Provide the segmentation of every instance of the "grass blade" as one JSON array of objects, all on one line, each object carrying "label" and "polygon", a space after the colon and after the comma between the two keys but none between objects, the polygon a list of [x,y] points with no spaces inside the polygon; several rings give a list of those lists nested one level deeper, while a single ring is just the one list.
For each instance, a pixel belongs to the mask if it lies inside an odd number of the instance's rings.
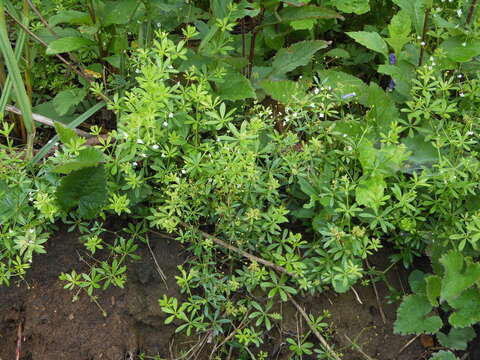
[{"label": "grass blade", "polygon": [[5,16],[5,11],[4,0],[0,0],[0,50],[5,60],[6,65],[10,76],[11,74],[17,101],[23,114],[23,121],[25,128],[27,131],[27,158],[31,159],[33,151],[33,144],[35,133],[35,126],[31,112],[31,105],[23,81],[20,70],[10,43],[7,31]]}]

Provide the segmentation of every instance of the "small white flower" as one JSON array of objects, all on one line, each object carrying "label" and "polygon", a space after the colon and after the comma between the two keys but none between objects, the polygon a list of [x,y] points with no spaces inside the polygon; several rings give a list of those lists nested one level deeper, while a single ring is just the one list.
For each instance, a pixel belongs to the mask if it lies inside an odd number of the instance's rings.
[{"label": "small white flower", "polygon": [[186,170],[184,169],[182,169],[181,172],[182,174],[186,174]]},{"label": "small white flower", "polygon": [[417,36],[417,40],[421,40],[421,36]]},{"label": "small white flower", "polygon": [[471,136],[475,133],[472,131],[468,131],[467,134],[469,136]]},{"label": "small white flower", "polygon": [[159,145],[155,144],[151,147],[155,150],[158,150],[159,149]]},{"label": "small white flower", "polygon": [[343,137],[347,137],[347,134],[343,134]]},{"label": "small white flower", "polygon": [[138,165],[138,163],[136,162],[132,162],[133,167],[139,166]]},{"label": "small white flower", "polygon": [[458,17],[461,17],[462,15],[462,10],[461,9],[457,9],[456,12]]},{"label": "small white flower", "polygon": [[164,121],[163,124],[164,127],[168,127],[168,122],[166,121]]},{"label": "small white flower", "polygon": [[137,139],[137,143],[140,144],[144,144],[144,141],[141,139]]},{"label": "small white flower", "polygon": [[466,47],[467,43],[465,42],[463,42],[462,45],[464,47]]},{"label": "small white flower", "polygon": [[325,114],[324,113],[320,113],[319,116],[320,118],[324,118],[325,116]]},{"label": "small white flower", "polygon": [[139,74],[141,72],[140,69],[137,68],[135,71],[135,73]]},{"label": "small white flower", "polygon": [[432,56],[430,56],[429,60],[433,62],[434,61],[434,57]]},{"label": "small white flower", "polygon": [[144,153],[143,153],[140,155],[144,158],[145,158],[148,156]]},{"label": "small white flower", "polygon": [[352,149],[352,146],[348,146],[347,149],[348,151],[352,151],[353,147]]},{"label": "small white flower", "polygon": [[421,46],[425,46],[426,44],[425,40],[424,42],[423,40],[420,44]]},{"label": "small white flower", "polygon": [[457,77],[459,79],[463,78],[463,75],[462,74],[458,74]]},{"label": "small white flower", "polygon": [[318,88],[315,88],[314,90],[314,94],[318,95],[320,91]]},{"label": "small white flower", "polygon": [[163,158],[165,158],[166,154],[165,156],[165,153],[162,153],[161,156]]},{"label": "small white flower", "polygon": [[463,98],[465,95],[462,91],[461,93],[460,91],[459,96]]},{"label": "small white flower", "polygon": [[316,104],[312,103],[311,102],[310,107],[314,108],[312,107],[315,107],[315,105]]},{"label": "small white flower", "polygon": [[168,116],[169,118],[173,118],[174,116],[174,115],[171,111]]}]

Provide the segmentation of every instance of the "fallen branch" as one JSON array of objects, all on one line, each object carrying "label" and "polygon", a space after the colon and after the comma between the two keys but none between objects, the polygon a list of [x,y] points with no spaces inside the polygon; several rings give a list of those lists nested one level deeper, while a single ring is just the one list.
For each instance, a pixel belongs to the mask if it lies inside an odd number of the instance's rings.
[{"label": "fallen branch", "polygon": [[311,323],[311,322],[307,314],[303,308],[297,303],[291,294],[287,293],[287,295],[289,299],[297,309],[300,313],[310,328],[313,333],[317,338],[323,346],[330,354],[335,360],[341,360],[339,356],[337,354],[330,346],[325,339]]},{"label": "fallen branch", "polygon": [[[59,122],[39,114],[32,113],[32,116],[35,121],[44,125],[50,126],[53,127],[55,126],[55,122]],[[16,114],[21,116],[22,114],[21,110],[13,106],[7,105],[6,107],[6,111]],[[74,128],[73,130],[80,136],[87,138],[90,138],[94,136],[92,135],[79,129]]]},{"label": "fallen branch", "polygon": [[[387,320],[381,303],[376,285],[373,277],[371,273],[371,271],[369,274],[372,284],[376,298],[377,305],[379,309],[380,314],[383,322],[385,325],[387,322]],[[368,259],[366,259],[366,264],[370,271],[371,269],[371,267],[368,261]]]},{"label": "fallen branch", "polygon": [[20,321],[17,328],[17,334],[16,351],[15,360],[20,360],[21,354],[22,335],[22,331],[23,323],[24,322]]},{"label": "fallen branch", "polygon": [[[256,262],[264,265],[280,273],[286,274],[290,276],[295,277],[295,275],[284,268],[269,261],[268,261],[246,252],[225,242],[224,241],[209,234],[200,230],[195,229],[206,239],[209,239],[218,245],[228,249],[252,261],[252,262]],[[181,226],[188,229],[193,227],[181,222]]]},{"label": "fallen branch", "polygon": [[[198,231],[205,239],[209,239],[221,246],[233,251],[242,256],[247,258],[252,261],[259,263],[271,268],[280,273],[289,275],[293,277],[294,275],[286,270],[286,269],[271,262],[260,258],[224,242],[224,241],[213,236],[205,232],[198,230]],[[294,305],[307,323],[314,335],[315,335],[322,345],[330,354],[335,360],[341,360],[334,350],[330,346],[325,339],[312,324],[307,314],[299,304],[294,299],[291,294],[287,293],[288,298]],[[190,228],[192,227],[184,223],[181,223],[181,226],[185,228]]]}]

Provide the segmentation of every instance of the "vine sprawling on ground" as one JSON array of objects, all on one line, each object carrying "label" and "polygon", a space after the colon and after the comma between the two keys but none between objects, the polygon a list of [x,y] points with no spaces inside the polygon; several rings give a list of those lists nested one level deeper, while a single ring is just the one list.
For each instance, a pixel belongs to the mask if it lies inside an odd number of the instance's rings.
[{"label": "vine sprawling on ground", "polygon": [[[180,333],[205,335],[212,339],[212,355],[221,358],[233,352],[241,359],[268,359],[263,344],[281,318],[275,303],[329,290],[348,292],[356,283],[382,279],[381,273],[369,267],[367,258],[384,246],[393,249],[391,261],[411,268],[415,257],[429,256],[430,271],[413,270],[410,277],[411,294],[397,297],[400,302],[394,331],[401,334],[433,334],[444,350],[432,355],[432,359],[455,359],[476,335],[474,328],[480,321],[480,144],[480,90],[479,69],[480,39],[475,0],[387,0],[233,1],[143,0],[93,1],[61,0],[11,2],[0,0],[1,87],[0,154],[0,284],[8,285],[25,275],[35,254],[45,253],[45,244],[60,222],[81,233],[80,239],[91,256],[106,248],[110,255],[95,263],[88,272],[65,272],[60,275],[67,289],[93,297],[97,289],[125,285],[128,259],[135,259],[139,242],[148,243],[151,231],[173,234],[192,254],[176,278],[183,297],[159,299],[159,305]],[[286,341],[292,358],[341,358],[329,344],[328,314],[304,314],[309,331]],[[111,238],[104,219],[119,216],[128,224]],[[55,126],[49,128],[34,126],[39,122]]]}]

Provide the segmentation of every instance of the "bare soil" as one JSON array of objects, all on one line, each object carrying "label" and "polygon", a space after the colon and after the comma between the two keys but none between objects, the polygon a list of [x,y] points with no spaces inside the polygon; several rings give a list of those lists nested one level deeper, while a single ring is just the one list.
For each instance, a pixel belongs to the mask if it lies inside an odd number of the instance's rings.
[{"label": "bare soil", "polygon": [[[157,237],[150,240],[152,251],[158,263],[167,277],[167,285],[162,281],[156,269],[153,257],[147,247],[140,248],[141,260],[132,262],[129,267],[128,280],[125,289],[112,288],[98,292],[98,306],[82,293],[77,301],[72,302],[73,292],[63,289],[63,284],[58,278],[59,273],[76,269],[77,273],[88,266],[84,263],[94,261],[87,257],[76,235],[61,230],[47,243],[47,254],[35,258],[26,280],[8,287],[0,287],[0,360],[16,359],[16,350],[20,349],[20,360],[112,360],[135,359],[140,352],[169,359],[176,357],[180,348],[187,349],[199,340],[174,334],[174,325],[164,325],[165,316],[158,305],[158,299],[164,295],[181,297],[174,278],[177,273],[177,266],[183,263],[187,255],[182,247],[174,241]],[[317,297],[296,298],[310,313],[319,314],[326,310],[330,311],[331,335],[329,341],[344,354],[345,360],[412,360],[428,358],[432,350],[423,346],[419,337],[405,348],[412,337],[393,335],[396,306],[387,304],[384,298],[390,293],[383,282],[377,282],[378,301],[372,286],[354,286],[358,296],[352,291],[342,294],[327,292]],[[299,328],[305,325],[291,304],[283,303],[279,309],[284,317],[276,332],[278,336],[265,342],[271,359],[288,359],[292,356],[284,342],[286,337],[297,332]],[[402,269],[393,268],[388,274],[391,283],[398,288],[405,288],[407,273]],[[372,265],[384,270],[390,263],[385,252],[370,259]],[[385,314],[386,322],[381,319],[378,299]],[[102,316],[99,306],[105,310],[107,317]],[[200,355],[197,360],[208,359],[208,356]]]}]

